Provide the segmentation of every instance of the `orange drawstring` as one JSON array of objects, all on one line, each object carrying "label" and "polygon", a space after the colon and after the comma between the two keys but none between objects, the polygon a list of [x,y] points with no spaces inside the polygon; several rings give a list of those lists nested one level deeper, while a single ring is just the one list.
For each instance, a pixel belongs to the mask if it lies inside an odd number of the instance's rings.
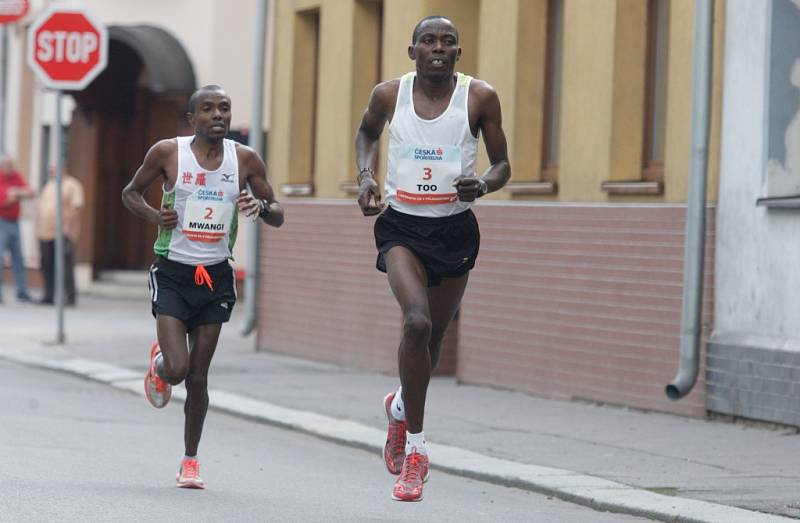
[{"label": "orange drawstring", "polygon": [[195,282],[197,286],[208,285],[209,289],[213,291],[213,281],[206,268],[201,264],[196,266],[195,277]]}]

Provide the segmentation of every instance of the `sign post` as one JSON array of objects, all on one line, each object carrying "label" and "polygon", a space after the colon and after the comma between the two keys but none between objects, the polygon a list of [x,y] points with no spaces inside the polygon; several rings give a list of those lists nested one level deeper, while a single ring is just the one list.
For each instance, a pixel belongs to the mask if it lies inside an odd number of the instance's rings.
[{"label": "sign post", "polygon": [[6,79],[8,76],[8,49],[9,41],[7,24],[13,23],[26,15],[29,8],[28,0],[0,0],[0,154],[5,153],[5,129],[7,109],[7,92]]},{"label": "sign post", "polygon": [[43,12],[28,29],[28,63],[42,83],[55,92],[55,113],[53,134],[55,143],[56,221],[55,264],[55,300],[58,321],[56,343],[64,344],[64,253],[62,183],[63,173],[63,162],[61,118],[61,98],[63,90],[82,90],[106,68],[108,54],[108,38],[106,28],[95,20],[82,8],[52,5]]}]

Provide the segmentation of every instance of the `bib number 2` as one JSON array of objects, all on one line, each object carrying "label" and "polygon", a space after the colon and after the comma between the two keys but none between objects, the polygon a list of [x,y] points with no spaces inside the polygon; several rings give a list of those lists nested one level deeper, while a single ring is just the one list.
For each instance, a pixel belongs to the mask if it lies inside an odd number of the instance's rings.
[{"label": "bib number 2", "polygon": [[192,241],[207,243],[215,243],[225,238],[233,213],[233,204],[198,200],[190,198],[187,202],[184,215],[183,226],[183,233],[186,238]]}]

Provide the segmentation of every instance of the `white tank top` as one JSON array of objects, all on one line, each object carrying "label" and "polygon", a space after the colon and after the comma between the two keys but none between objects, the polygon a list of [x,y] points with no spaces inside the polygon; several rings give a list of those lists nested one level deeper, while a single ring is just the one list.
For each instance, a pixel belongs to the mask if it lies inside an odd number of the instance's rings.
[{"label": "white tank top", "polygon": [[471,133],[468,116],[468,92],[472,77],[457,72],[456,86],[446,109],[438,118],[428,120],[420,118],[416,113],[413,102],[413,89],[416,73],[411,71],[401,78],[394,115],[389,126],[390,136],[388,152],[388,167],[385,185],[386,203],[396,210],[408,214],[429,217],[443,217],[460,213],[470,208],[473,202],[459,202],[452,182],[458,175],[475,176],[475,171],[478,141]]},{"label": "white tank top", "polygon": [[160,229],[154,248],[155,253],[173,261],[190,265],[210,265],[230,258],[237,232],[238,218],[236,203],[239,191],[239,175],[235,141],[223,139],[224,158],[220,166],[216,171],[208,171],[200,166],[190,146],[193,136],[176,137],[178,148],[178,171],[175,186],[169,191],[164,190],[161,204],[178,210],[178,225],[172,230]]}]

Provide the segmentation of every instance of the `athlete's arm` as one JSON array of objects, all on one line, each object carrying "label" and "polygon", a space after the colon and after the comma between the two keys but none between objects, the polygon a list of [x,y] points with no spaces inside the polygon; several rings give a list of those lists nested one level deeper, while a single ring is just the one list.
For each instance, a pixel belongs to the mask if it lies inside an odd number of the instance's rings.
[{"label": "athlete's arm", "polygon": [[138,217],[156,224],[165,229],[172,229],[176,227],[178,222],[177,210],[164,207],[160,209],[155,209],[147,203],[144,197],[144,193],[149,186],[160,177],[167,181],[166,167],[176,154],[178,144],[173,140],[161,140],[151,147],[147,153],[142,164],[137,170],[132,179],[122,192],[122,200],[124,205]]},{"label": "athlete's arm", "polygon": [[[251,193],[242,190],[237,200],[238,209],[248,217],[261,215],[263,221],[269,225],[279,228],[284,222],[284,210],[275,197],[274,192],[266,176],[266,168],[264,163],[255,151],[248,147],[237,144],[237,156],[239,160],[240,173],[244,172],[244,180],[249,184]],[[265,202],[266,209],[262,208],[261,199]],[[262,209],[266,214],[262,214]]]},{"label": "athlete's arm", "polygon": [[[488,83],[478,80],[472,80],[470,87],[470,111],[478,115],[477,122],[477,127],[482,133],[490,164],[489,168],[479,177],[466,177],[458,179],[456,185],[460,201],[472,201],[479,196],[501,189],[508,181],[511,175],[511,170],[508,158],[506,137],[502,128],[502,118],[499,98],[495,90]],[[481,195],[481,179],[486,185],[486,192]]]},{"label": "athlete's arm", "polygon": [[380,213],[384,207],[378,185],[374,178],[378,153],[380,136],[393,108],[399,86],[399,80],[391,80],[377,85],[373,90],[355,138],[356,160],[358,171],[357,182],[359,186],[358,203],[364,216],[374,215]]}]

